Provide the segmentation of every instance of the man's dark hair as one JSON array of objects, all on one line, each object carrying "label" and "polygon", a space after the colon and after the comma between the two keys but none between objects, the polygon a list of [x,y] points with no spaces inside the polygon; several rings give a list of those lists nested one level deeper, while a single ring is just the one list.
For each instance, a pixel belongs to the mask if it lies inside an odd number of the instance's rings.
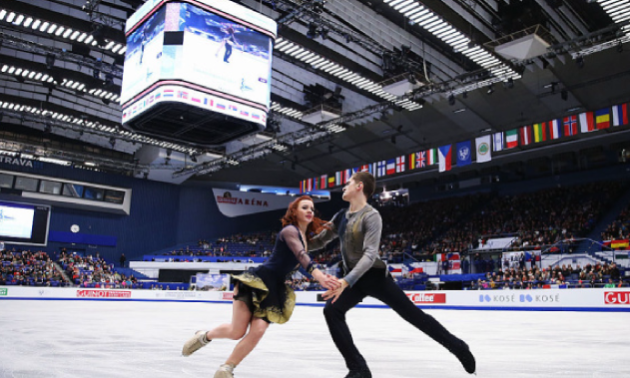
[{"label": "man's dark hair", "polygon": [[353,174],[352,178],[355,182],[359,183],[359,182],[363,184],[363,192],[368,200],[371,196],[375,193],[376,181],[374,177],[371,173],[367,172],[357,172]]}]

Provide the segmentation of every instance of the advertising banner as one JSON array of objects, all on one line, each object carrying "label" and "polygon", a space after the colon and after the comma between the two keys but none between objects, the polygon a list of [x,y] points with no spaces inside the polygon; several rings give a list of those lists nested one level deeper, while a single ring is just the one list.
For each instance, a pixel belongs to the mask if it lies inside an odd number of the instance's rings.
[{"label": "advertising banner", "polygon": [[[277,210],[286,208],[296,198],[291,196],[281,196],[271,193],[245,192],[221,189],[213,189],[214,196],[218,207],[222,214],[228,217],[236,217]],[[315,203],[325,202],[323,199],[314,198]]]},{"label": "advertising banner", "polygon": [[[416,306],[427,309],[490,310],[531,311],[559,311],[630,312],[630,289],[620,289],[581,288],[577,289],[498,290],[404,291],[407,296]],[[162,301],[232,303],[233,293],[229,291],[198,291],[155,290],[96,289],[8,286],[10,287],[0,287],[0,301],[5,300],[92,300],[115,301]],[[317,295],[322,291],[296,291],[296,304],[301,305],[324,305],[324,301]],[[366,297],[357,307],[386,307],[383,303],[373,297]]]},{"label": "advertising banner", "polygon": [[230,285],[230,275],[226,274],[212,274],[196,273],[196,284],[197,290],[204,291],[225,291],[229,289]]}]

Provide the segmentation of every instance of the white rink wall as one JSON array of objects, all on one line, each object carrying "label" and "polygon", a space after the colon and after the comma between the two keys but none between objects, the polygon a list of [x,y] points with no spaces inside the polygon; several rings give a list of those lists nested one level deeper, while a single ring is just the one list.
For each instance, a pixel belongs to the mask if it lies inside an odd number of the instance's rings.
[{"label": "white rink wall", "polygon": [[[582,289],[503,290],[459,291],[406,291],[407,296],[419,307],[426,309],[490,310],[545,311],[583,311],[630,312],[630,290],[614,288]],[[10,286],[0,286],[0,300],[94,300],[117,301],[156,301],[228,303],[232,301],[232,292],[210,291],[180,291],[108,289],[61,288]],[[317,296],[323,292],[309,291],[301,292],[296,292],[298,305],[315,306],[325,305]],[[384,307],[383,303],[368,296],[358,307]]]}]

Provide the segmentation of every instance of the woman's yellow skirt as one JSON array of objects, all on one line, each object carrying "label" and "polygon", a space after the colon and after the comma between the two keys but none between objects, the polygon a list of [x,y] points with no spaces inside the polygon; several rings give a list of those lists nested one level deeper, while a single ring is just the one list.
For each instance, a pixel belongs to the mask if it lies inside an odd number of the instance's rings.
[{"label": "woman's yellow skirt", "polygon": [[285,277],[275,277],[272,271],[262,266],[256,268],[252,268],[241,274],[231,276],[235,283],[235,291],[234,300],[239,300],[245,302],[252,313],[254,317],[260,318],[270,323],[282,324],[287,322],[290,318],[295,307],[296,299],[295,293],[289,285],[285,284]]}]

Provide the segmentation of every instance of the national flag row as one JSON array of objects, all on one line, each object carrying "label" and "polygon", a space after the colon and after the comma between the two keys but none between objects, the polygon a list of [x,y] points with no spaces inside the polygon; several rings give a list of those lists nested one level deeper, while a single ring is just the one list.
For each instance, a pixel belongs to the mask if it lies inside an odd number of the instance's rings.
[{"label": "national flag row", "polygon": [[[404,155],[388,160],[384,160],[337,172],[333,175],[322,175],[318,177],[306,179],[300,182],[299,188],[302,193],[317,190],[322,190],[332,188],[346,184],[355,172],[369,172],[376,177],[384,177],[412,170],[420,169],[435,165],[439,165],[439,172],[451,170],[453,150],[452,145],[447,145],[441,147],[415,152],[408,155]],[[491,161],[491,151],[490,147],[491,137],[488,135],[476,139],[477,159],[479,163]],[[472,163],[471,141],[466,141],[457,144],[457,154],[456,161],[458,166],[463,166]]]},{"label": "national flag row", "polygon": [[187,102],[192,103],[196,106],[206,108],[247,120],[251,119],[258,123],[259,122],[266,123],[266,114],[247,105],[242,105],[238,103],[212,96],[206,94],[198,91],[173,87],[164,87],[155,90],[144,98],[124,109],[122,115],[123,121],[150,106],[155,102],[163,101],[170,101]]},{"label": "national flag row", "polygon": [[[629,125],[628,104],[620,104],[613,107],[552,120],[480,137],[475,139],[476,163],[483,163],[491,161],[493,152],[498,152],[522,146],[526,146],[539,143],[615,127]],[[437,165],[440,172],[450,171],[455,162],[458,167],[472,164],[472,141],[465,141],[413,153],[336,172],[334,175],[323,175],[319,177],[307,179],[300,182],[300,192],[308,192],[314,190],[322,190],[344,185],[355,172],[368,171],[376,177],[383,177],[407,171],[425,168],[430,166]]]},{"label": "national flag row", "polygon": [[629,125],[628,104],[624,103],[592,112],[585,112],[578,115],[574,115],[535,124],[493,134],[493,151],[497,152],[504,150],[558,139],[616,127]]}]

